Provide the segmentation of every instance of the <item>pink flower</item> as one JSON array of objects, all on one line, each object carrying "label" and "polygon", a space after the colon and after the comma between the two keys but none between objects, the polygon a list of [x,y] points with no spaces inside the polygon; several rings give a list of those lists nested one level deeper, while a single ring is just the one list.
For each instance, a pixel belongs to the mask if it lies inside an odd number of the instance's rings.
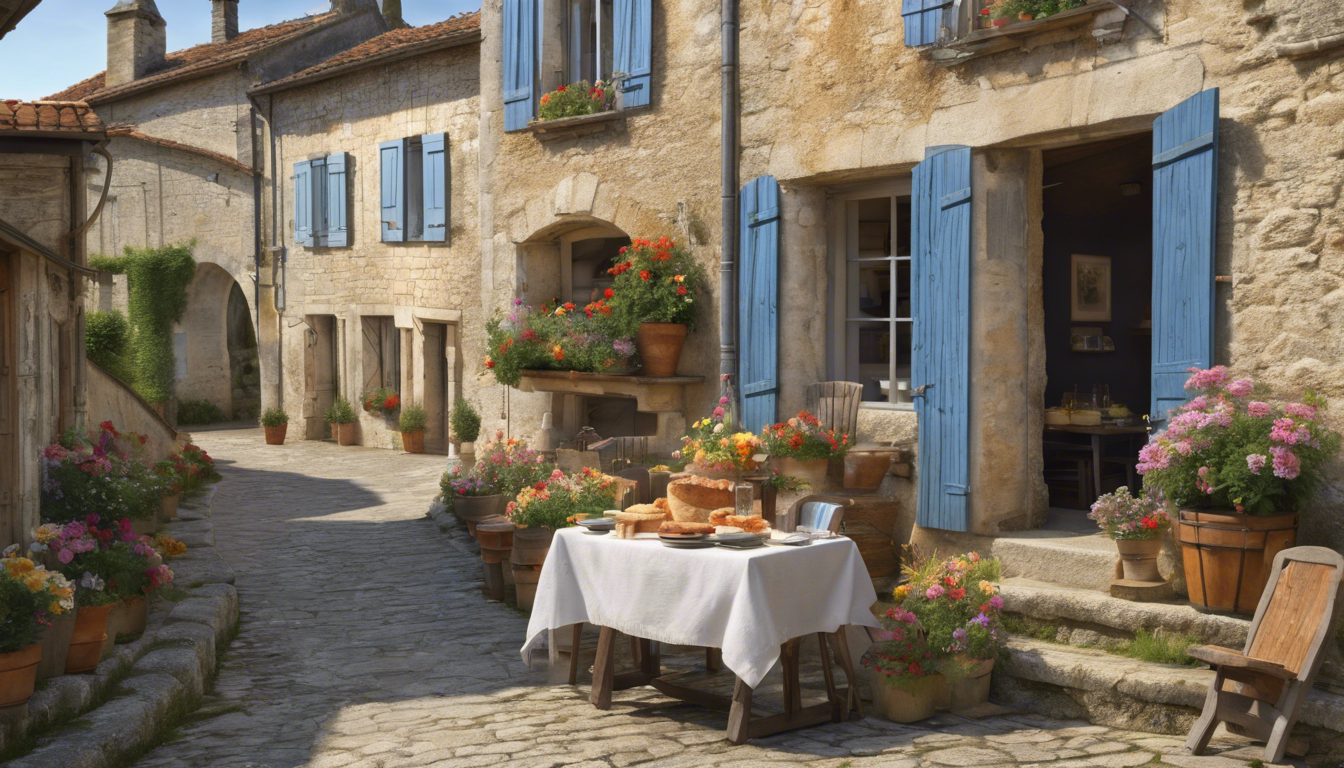
[{"label": "pink flower", "polygon": [[1192,367],[1187,370],[1191,375],[1183,387],[1188,390],[1196,390],[1207,392],[1217,389],[1225,384],[1228,378],[1226,366],[1216,366],[1210,369],[1202,370],[1196,367]]},{"label": "pink flower", "polygon": [[1227,392],[1233,397],[1242,398],[1249,396],[1253,390],[1254,386],[1253,381],[1249,379],[1243,378],[1232,381],[1226,388]]},{"label": "pink flower", "polygon": [[925,594],[927,599],[933,600],[941,597],[944,593],[944,588],[940,584],[935,584],[927,589]]},{"label": "pink flower", "polygon": [[725,410],[721,407],[716,407],[712,413],[712,416],[717,419],[722,418],[725,414]]},{"label": "pink flower", "polygon": [[1183,413],[1188,412],[1205,410],[1209,405],[1207,397],[1203,395],[1198,396],[1181,407]]},{"label": "pink flower", "polygon": [[1299,459],[1290,449],[1280,446],[1275,446],[1270,449],[1273,459],[1274,475],[1283,479],[1290,480],[1296,479],[1300,474],[1301,467]]},{"label": "pink flower", "polygon": [[1268,458],[1262,454],[1251,454],[1246,457],[1247,466],[1250,472],[1259,475],[1265,464]]},{"label": "pink flower", "polygon": [[999,610],[1003,608],[1004,602],[1002,597],[998,595],[995,595],[990,598],[989,603],[994,610]]},{"label": "pink flower", "polygon": [[1308,442],[1310,438],[1310,431],[1296,425],[1292,418],[1281,418],[1275,420],[1270,435],[1271,440],[1289,445]]},{"label": "pink flower", "polygon": [[1248,404],[1247,409],[1248,413],[1253,417],[1258,418],[1263,418],[1269,416],[1272,411],[1271,406],[1267,403],[1259,401],[1253,401]]},{"label": "pink flower", "polygon": [[1150,471],[1166,469],[1170,467],[1171,456],[1157,440],[1145,445],[1139,452],[1137,470],[1140,475]]},{"label": "pink flower", "polygon": [[1293,403],[1285,406],[1285,412],[1290,416],[1310,420],[1316,418],[1317,412],[1315,406],[1297,403]]},{"label": "pink flower", "polygon": [[1178,453],[1183,456],[1188,456],[1194,451],[1193,443],[1189,440],[1181,440],[1172,444],[1172,448]]},{"label": "pink flower", "polygon": [[728,397],[724,396],[719,399],[719,405],[723,406],[727,406],[730,401]]},{"label": "pink flower", "polygon": [[70,549],[62,548],[57,554],[57,559],[64,564],[68,564],[73,560],[74,554]]}]

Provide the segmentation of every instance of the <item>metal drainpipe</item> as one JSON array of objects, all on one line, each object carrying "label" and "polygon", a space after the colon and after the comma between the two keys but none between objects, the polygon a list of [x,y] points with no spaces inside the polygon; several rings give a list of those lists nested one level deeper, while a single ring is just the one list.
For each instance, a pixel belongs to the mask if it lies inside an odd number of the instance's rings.
[{"label": "metal drainpipe", "polygon": [[[721,91],[721,165],[722,233],[720,275],[720,383],[733,380],[737,373],[737,295],[736,264],[738,253],[739,170],[738,165],[738,57],[739,11],[738,0],[722,0],[721,13]],[[734,428],[739,421],[736,394],[730,412]]]}]

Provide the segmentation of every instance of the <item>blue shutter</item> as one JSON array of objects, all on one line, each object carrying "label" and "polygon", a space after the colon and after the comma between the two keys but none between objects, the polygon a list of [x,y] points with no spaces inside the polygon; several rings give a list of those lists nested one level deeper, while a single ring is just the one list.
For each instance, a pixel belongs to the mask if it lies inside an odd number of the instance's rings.
[{"label": "blue shutter", "polygon": [[1219,92],[1216,88],[1195,95],[1159,117],[1153,125],[1153,205],[1152,354],[1150,420],[1165,420],[1168,412],[1187,400],[1184,384],[1189,367],[1209,368],[1212,364],[1214,344],[1214,271],[1218,153]]},{"label": "blue shutter", "polygon": [[650,105],[651,77],[652,19],[652,0],[614,0],[613,15],[613,70],[626,75],[620,86],[623,109]]},{"label": "blue shutter", "polygon": [[326,157],[327,178],[327,246],[332,247],[343,247],[349,244],[347,217],[347,192],[346,153],[337,153]]},{"label": "blue shutter", "polygon": [[918,422],[918,462],[917,523],[924,527],[958,531],[968,530],[969,368],[971,153],[969,147],[934,147],[927,149],[926,160],[914,169],[912,188],[912,311],[914,328],[912,386],[925,388],[915,399]]},{"label": "blue shutter", "polygon": [[503,78],[504,130],[509,131],[524,129],[533,115],[533,94],[536,47],[535,36],[536,0],[503,0]]},{"label": "blue shutter", "polygon": [[381,241],[386,242],[399,242],[405,240],[405,218],[404,214],[405,186],[404,176],[405,138],[380,143],[380,157]]},{"label": "blue shutter", "polygon": [[447,238],[448,185],[447,176],[446,135],[442,133],[422,135],[422,137],[424,228],[423,241],[428,242],[446,242]]},{"label": "blue shutter", "polygon": [[780,222],[779,218],[780,194],[776,178],[761,175],[742,188],[740,206],[740,263],[738,285],[739,327],[739,388],[742,405],[741,422],[744,430],[755,432],[776,421],[776,404],[778,388],[778,306]]},{"label": "blue shutter", "polygon": [[314,158],[310,160],[311,172],[311,182],[310,187],[312,244],[321,247],[327,245],[327,231],[328,223],[326,198],[328,193],[326,177],[327,175],[326,158]]},{"label": "blue shutter", "polygon": [[934,44],[938,42],[944,18],[945,9],[949,8],[954,4],[949,0],[903,0],[902,9],[906,45],[912,47]]},{"label": "blue shutter", "polygon": [[297,245],[313,246],[312,233],[311,174],[311,165],[309,161],[303,161],[294,164],[293,186],[294,208],[294,240]]}]

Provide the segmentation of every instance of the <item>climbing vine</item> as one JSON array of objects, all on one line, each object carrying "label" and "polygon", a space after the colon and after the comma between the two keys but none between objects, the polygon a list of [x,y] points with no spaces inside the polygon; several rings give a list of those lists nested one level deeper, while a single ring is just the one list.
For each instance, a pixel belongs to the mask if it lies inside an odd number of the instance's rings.
[{"label": "climbing vine", "polygon": [[192,256],[193,242],[141,249],[127,247],[122,257],[93,256],[89,265],[104,271],[127,275],[129,292],[129,314],[132,333],[129,356],[129,371],[134,388],[150,403],[167,402],[174,394],[175,377],[172,326],[181,316],[187,304],[187,288],[195,274],[196,264]]}]

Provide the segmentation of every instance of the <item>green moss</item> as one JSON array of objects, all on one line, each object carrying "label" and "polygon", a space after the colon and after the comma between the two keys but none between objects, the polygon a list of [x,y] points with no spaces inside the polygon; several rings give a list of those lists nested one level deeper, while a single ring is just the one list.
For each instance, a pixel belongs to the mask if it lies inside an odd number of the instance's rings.
[{"label": "green moss", "polygon": [[1111,652],[1148,662],[1192,666],[1200,665],[1198,661],[1189,656],[1187,652],[1191,647],[1203,643],[1197,636],[1160,632],[1155,633],[1144,629],[1139,629],[1132,640]]}]

